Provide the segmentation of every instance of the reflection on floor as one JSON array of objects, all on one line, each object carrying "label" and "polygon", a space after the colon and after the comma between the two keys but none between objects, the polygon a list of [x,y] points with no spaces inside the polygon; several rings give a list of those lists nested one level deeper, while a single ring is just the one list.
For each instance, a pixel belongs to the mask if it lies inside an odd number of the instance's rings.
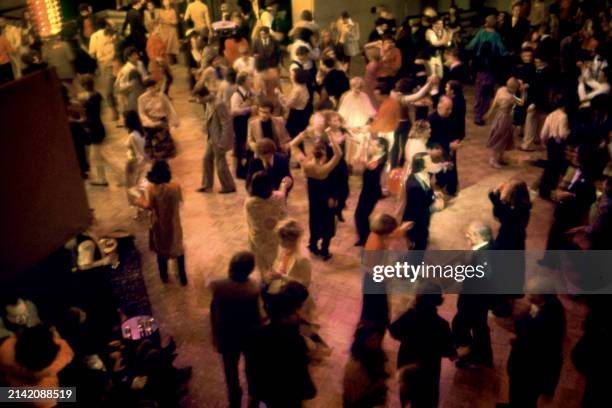
[{"label": "reflection on floor", "polygon": [[[234,251],[247,248],[247,233],[243,205],[246,194],[240,181],[237,194],[225,195],[196,193],[201,177],[205,137],[202,131],[203,110],[200,105],[188,102],[186,69],[174,66],[175,82],[170,94],[182,123],[174,135],[178,145],[178,156],[170,162],[174,176],[182,185],[185,199],[182,215],[186,249],[186,261],[190,284],[185,288],[181,287],[175,274],[168,285],[163,285],[158,276],[154,257],[148,250],[147,220],[133,220],[134,211],[128,208],[125,189],[116,186],[124,166],[126,130],[115,126],[107,111],[105,117],[109,137],[103,151],[116,169],[116,174],[111,176],[111,188],[88,187],[89,198],[98,220],[97,228],[102,231],[124,228],[135,234],[142,257],[145,278],[154,314],[164,335],[172,335],[177,342],[179,355],[177,363],[194,367],[187,405],[194,407],[223,407],[227,405],[221,360],[212,348],[208,313],[210,298],[207,285],[211,280],[225,275],[228,261]],[[360,309],[361,282],[357,266],[359,252],[353,245],[356,239],[353,217],[361,182],[355,175],[351,180],[351,194],[345,214],[346,222],[339,224],[331,247],[334,257],[327,263],[314,259],[312,286],[322,326],[322,336],[333,348],[333,353],[326,362],[312,370],[318,392],[316,398],[308,403],[308,407],[341,407],[343,369]],[[537,180],[541,170],[528,165],[526,161],[542,153],[521,153],[515,150],[509,154],[510,165],[500,170],[491,169],[488,164],[488,153],[485,147],[488,127],[475,127],[472,122],[469,107],[467,137],[460,150],[458,163],[461,191],[446,209],[433,217],[431,229],[431,248],[450,249],[466,249],[465,228],[471,220],[480,219],[489,222],[497,228],[486,192],[511,176],[522,177],[530,184]],[[459,371],[448,360],[443,363],[440,406],[445,408],[488,407],[507,399],[508,385],[505,367],[511,338],[512,322],[490,318],[494,350],[495,366],[493,370]],[[545,407],[578,407],[584,384],[567,357],[554,401],[542,402]],[[551,203],[535,199],[528,231],[527,248],[544,249],[552,211]],[[566,356],[581,334],[581,323],[586,309],[582,305],[563,296],[568,322],[566,345]],[[307,202],[304,178],[296,173],[296,184],[289,201],[289,214],[307,226]],[[455,313],[456,296],[447,295],[440,309],[441,315],[450,321]],[[407,296],[393,299],[393,315],[402,312],[411,299]],[[399,401],[396,384],[390,380],[389,407],[399,407]],[[395,361],[398,343],[386,337],[385,344],[390,360]],[[390,198],[380,201],[377,211],[394,211],[395,201]],[[472,100],[468,89],[468,102]]]}]

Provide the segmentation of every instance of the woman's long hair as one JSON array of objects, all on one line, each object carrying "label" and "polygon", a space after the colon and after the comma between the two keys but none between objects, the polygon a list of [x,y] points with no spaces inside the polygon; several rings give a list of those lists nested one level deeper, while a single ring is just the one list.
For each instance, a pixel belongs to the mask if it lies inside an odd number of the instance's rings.
[{"label": "woman's long hair", "polygon": [[171,172],[170,168],[168,164],[165,160],[158,160],[154,162],[154,163],[151,169],[147,175],[147,180],[154,184],[162,184],[170,182],[171,178]]}]

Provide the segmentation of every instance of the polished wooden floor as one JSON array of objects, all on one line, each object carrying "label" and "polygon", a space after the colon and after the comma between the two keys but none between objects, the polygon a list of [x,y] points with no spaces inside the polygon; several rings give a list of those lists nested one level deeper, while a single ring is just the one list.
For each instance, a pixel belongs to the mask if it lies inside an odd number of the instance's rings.
[{"label": "polished wooden floor", "polygon": [[[118,186],[126,157],[124,143],[127,133],[113,124],[107,111],[104,116],[109,136],[103,151],[118,173],[110,174],[111,188],[88,187],[88,195],[97,219],[96,229],[102,233],[119,228],[132,232],[142,253],[145,280],[155,316],[165,337],[172,335],[178,344],[178,365],[192,365],[194,369],[186,407],[223,407],[227,405],[221,360],[212,348],[209,319],[210,296],[207,286],[211,280],[226,275],[227,262],[235,251],[247,248],[247,230],[243,206],[246,195],[242,182],[238,182],[238,193],[226,195],[195,193],[200,184],[205,143],[202,127],[203,110],[200,105],[188,102],[186,69],[174,66],[175,82],[170,93],[182,124],[174,134],[180,153],[170,162],[174,176],[183,186],[185,202],[182,211],[189,287],[181,287],[175,274],[168,285],[162,284],[157,273],[154,257],[148,250],[147,221],[133,219],[134,212],[128,208],[125,189]],[[355,175],[351,179],[351,194],[345,214],[346,222],[339,224],[331,248],[334,258],[326,263],[314,258],[312,289],[322,324],[322,335],[333,348],[331,358],[311,370],[318,390],[316,398],[306,403],[308,407],[341,407],[343,369],[360,311],[360,293],[359,252],[353,245],[356,239],[353,216],[361,181]],[[472,124],[471,108],[468,106],[467,137],[458,155],[458,163],[461,191],[445,210],[434,215],[431,227],[431,249],[466,249],[465,228],[472,220],[481,219],[496,226],[486,192],[511,176],[521,177],[530,183],[536,182],[541,170],[529,165],[527,161],[543,153],[509,153],[510,165],[500,170],[490,169],[485,145],[489,127],[477,127]],[[485,408],[507,400],[508,382],[505,368],[512,336],[512,321],[490,318],[495,360],[495,368],[470,371],[458,370],[448,361],[444,361],[441,382],[441,408]],[[577,407],[582,396],[583,382],[567,357],[554,401],[542,401],[541,407]],[[543,249],[552,213],[551,203],[536,198],[528,231],[527,248]],[[567,315],[566,357],[581,333],[581,325],[585,312],[584,306],[562,296]],[[303,176],[296,174],[296,184],[289,201],[289,214],[307,226],[307,200]],[[440,314],[450,321],[455,314],[456,295],[446,295]],[[411,300],[409,296],[392,298],[393,316],[403,311]],[[389,407],[399,407],[397,388],[392,375],[388,400]],[[385,346],[391,361],[395,361],[398,343],[386,337]],[[390,211],[396,206],[392,198],[380,202],[376,211]],[[469,106],[471,90],[467,89]]]}]

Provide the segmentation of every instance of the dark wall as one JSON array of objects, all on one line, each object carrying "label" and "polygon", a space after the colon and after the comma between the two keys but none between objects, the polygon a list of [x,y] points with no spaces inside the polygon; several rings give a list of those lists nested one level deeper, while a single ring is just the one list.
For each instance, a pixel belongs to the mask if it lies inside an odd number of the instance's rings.
[{"label": "dark wall", "polygon": [[83,182],[80,173],[60,91],[60,83],[53,69],[36,73],[0,87],[0,176],[2,180],[0,187],[0,280],[32,267],[62,246],[71,238],[88,227],[90,222],[89,208]]}]

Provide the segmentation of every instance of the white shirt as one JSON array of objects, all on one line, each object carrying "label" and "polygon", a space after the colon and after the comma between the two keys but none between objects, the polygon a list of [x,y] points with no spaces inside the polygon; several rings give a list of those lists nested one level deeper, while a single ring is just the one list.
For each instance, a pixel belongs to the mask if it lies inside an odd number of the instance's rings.
[{"label": "white shirt", "polygon": [[232,116],[248,115],[251,111],[251,101],[249,97],[253,94],[249,91],[241,86],[239,86],[237,90],[233,93],[230,99],[230,112]]},{"label": "white shirt", "polygon": [[[296,39],[291,46],[291,61],[295,61],[298,59],[296,53],[298,48],[302,46],[308,48],[309,52],[309,58],[311,62],[317,61],[320,57],[320,50],[317,48],[313,48],[312,45],[300,39]],[[312,67],[306,67],[305,65],[304,69],[309,69]]]},{"label": "white shirt", "polygon": [[138,70],[141,75],[143,80],[148,76],[143,63],[139,60],[136,66],[129,61],[123,65],[118,74],[115,83],[117,87],[120,91],[125,91],[130,87],[131,83],[129,77],[130,72],[133,70]]},{"label": "white shirt", "polygon": [[240,57],[236,59],[232,67],[236,73],[246,72],[250,74],[254,74],[255,70],[255,59],[251,55],[246,57]]},{"label": "white shirt", "polygon": [[558,142],[567,138],[570,132],[567,114],[561,109],[556,109],[556,110],[547,115],[543,126],[541,132],[540,136],[542,140],[546,142],[550,138],[554,138]]},{"label": "white shirt", "polygon": [[[601,83],[593,79],[590,79],[585,81],[580,81],[578,87],[578,93],[581,104],[582,103],[581,107],[588,106],[590,105],[590,102],[596,95],[608,93],[610,91],[610,87],[609,83]],[[587,92],[585,84],[589,86],[591,90]]]},{"label": "white shirt", "polygon": [[99,64],[104,65],[111,64],[115,55],[115,45],[112,36],[106,35],[105,29],[100,29],[93,33],[90,38],[89,48],[88,52]]}]

